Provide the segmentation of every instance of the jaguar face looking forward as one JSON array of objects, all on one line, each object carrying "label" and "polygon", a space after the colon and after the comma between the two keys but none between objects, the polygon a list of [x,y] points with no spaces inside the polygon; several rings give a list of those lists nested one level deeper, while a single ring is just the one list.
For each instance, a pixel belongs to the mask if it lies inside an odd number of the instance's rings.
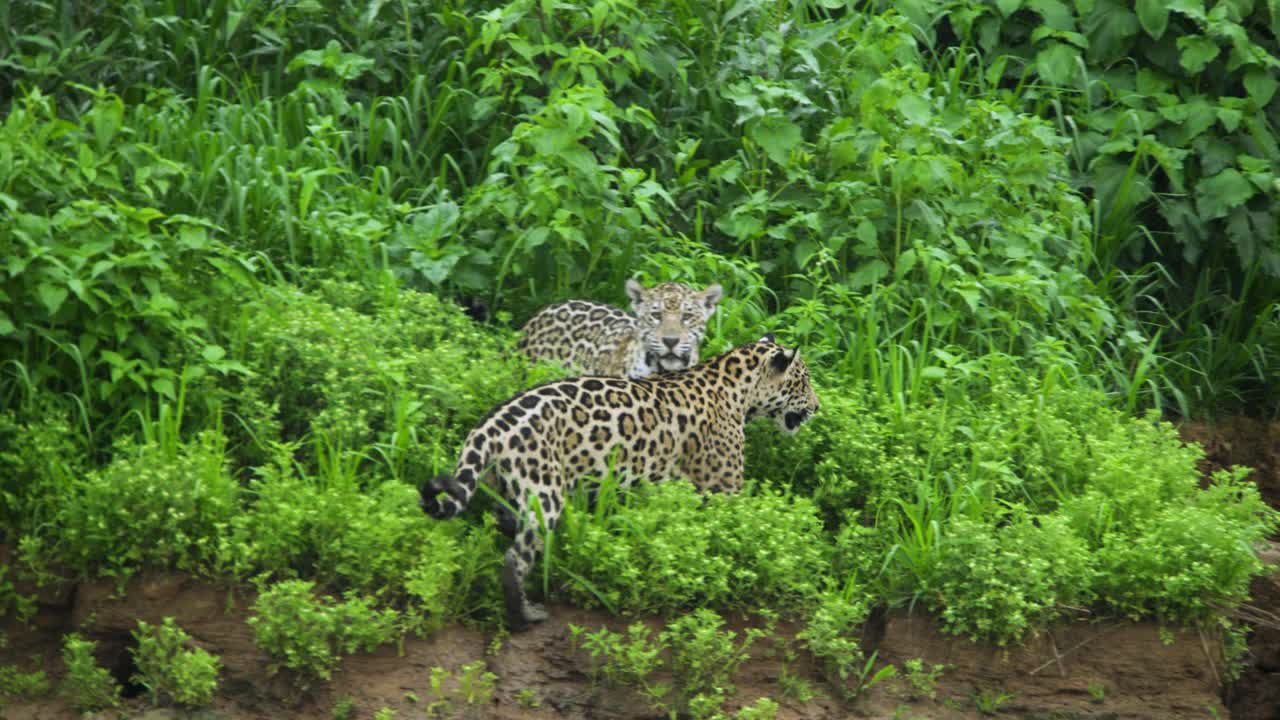
[{"label": "jaguar face looking forward", "polygon": [[499,405],[466,437],[454,476],[439,476],[421,487],[421,506],[436,519],[455,516],[469,504],[482,480],[515,512],[500,511],[500,526],[512,534],[513,544],[506,554],[503,581],[508,619],[514,628],[546,618],[545,610],[528,602],[522,586],[527,573],[542,548],[535,502],[548,529],[554,529],[565,507],[565,496],[583,476],[601,477],[611,470],[622,488],[638,482],[687,477],[701,490],[736,492],[743,486],[743,423],[753,417],[771,417],[784,431],[793,432],[820,407],[811,385],[808,370],[797,351],[784,349],[767,336],[757,342],[741,346],[690,369],[638,379],[591,376],[561,380],[526,390]]},{"label": "jaguar face looking forward", "polygon": [[608,305],[582,300],[573,300],[548,306],[534,315],[522,329],[518,348],[532,360],[553,360],[567,367],[575,367],[586,374],[637,377],[644,377],[660,371],[680,370],[697,364],[706,326],[722,295],[721,287],[716,283],[699,292],[680,283],[663,283],[648,289],[632,279],[625,285],[634,315]]}]

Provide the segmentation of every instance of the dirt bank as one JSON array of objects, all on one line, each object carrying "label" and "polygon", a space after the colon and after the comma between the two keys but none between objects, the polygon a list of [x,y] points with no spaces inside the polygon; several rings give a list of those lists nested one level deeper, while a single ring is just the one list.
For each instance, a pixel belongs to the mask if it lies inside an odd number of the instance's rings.
[{"label": "dirt bank", "polygon": [[[270,675],[268,658],[258,651],[246,619],[253,593],[216,586],[177,574],[135,577],[120,598],[111,582],[82,583],[72,592],[47,596],[36,628],[6,627],[10,640],[2,662],[43,669],[56,681],[62,669],[57,659],[59,636],[75,627],[100,643],[100,660],[124,680],[133,671],[128,658],[129,633],[139,619],[154,623],[172,615],[198,645],[220,656],[225,667],[217,703],[204,717],[231,720],[332,718],[334,707],[349,700],[353,718],[371,718],[383,706],[397,711],[397,718],[425,718],[433,698],[429,682],[433,666],[456,672],[462,666],[480,659],[497,677],[491,698],[470,707],[455,694],[445,716],[485,718],[619,719],[663,717],[633,691],[593,684],[589,655],[571,644],[569,626],[623,628],[630,621],[579,608],[553,607],[551,620],[521,634],[496,636],[477,629],[451,625],[426,639],[407,639],[402,653],[393,647],[345,659],[330,683],[303,690],[285,674]],[[823,720],[854,716],[875,717],[979,718],[978,703],[1005,717],[1173,719],[1226,715],[1216,677],[1222,661],[1211,652],[1213,641],[1187,629],[1165,632],[1148,623],[1082,622],[1061,625],[1018,647],[998,648],[942,635],[931,618],[894,613],[873,623],[867,642],[880,659],[900,666],[914,658],[947,666],[934,686],[913,687],[906,675],[881,683],[850,705],[839,700],[809,662],[797,659],[786,670],[819,693],[805,703],[783,693],[783,668],[776,642],[760,641],[736,677],[737,692],[730,709],[766,696],[781,702],[780,718]],[[11,705],[0,712],[12,720],[71,720],[78,715],[55,696]],[[143,711],[145,697],[129,700],[134,718]],[[796,628],[782,624],[777,635],[785,642]],[[733,626],[740,631],[752,623],[735,617]]]}]

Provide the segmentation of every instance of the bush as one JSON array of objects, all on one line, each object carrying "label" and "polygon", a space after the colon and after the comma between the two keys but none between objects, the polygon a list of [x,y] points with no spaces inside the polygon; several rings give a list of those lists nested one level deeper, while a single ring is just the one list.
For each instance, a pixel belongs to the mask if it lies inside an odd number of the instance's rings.
[{"label": "bush", "polygon": [[572,598],[588,604],[603,601],[616,611],[669,611],[688,607],[753,608],[768,606],[784,609],[802,608],[818,593],[821,576],[829,565],[831,548],[811,501],[766,489],[753,494],[701,495],[687,482],[677,481],[633,488],[615,510],[609,497],[603,497],[592,514],[578,501],[564,514],[548,561]]},{"label": "bush", "polygon": [[748,659],[750,646],[766,633],[755,629],[747,630],[741,642],[736,642],[737,632],[721,629],[724,623],[723,618],[716,612],[707,608],[700,608],[671,622],[661,634],[661,640],[670,647],[672,672],[685,699],[689,700],[701,695],[721,697],[735,693],[733,678],[742,662]]},{"label": "bush", "polygon": [[0,412],[0,536],[10,542],[52,520],[58,506],[58,498],[80,473],[87,454],[82,435],[76,431],[67,415],[51,402],[43,406],[33,407],[21,415],[11,410]]},{"label": "bush", "polygon": [[418,462],[417,472],[451,471],[464,434],[494,405],[520,389],[526,363],[512,354],[511,337],[479,327],[456,305],[429,294],[406,291],[378,294],[348,283],[322,282],[311,292],[286,287],[275,289],[247,308],[243,337],[244,362],[254,372],[236,393],[233,405],[251,412],[256,444],[261,453],[274,441],[312,440],[309,467],[317,467],[322,448],[367,453],[362,461],[378,459],[397,477],[404,477],[407,464]]},{"label": "bush", "polygon": [[819,598],[804,627],[796,636],[819,661],[824,672],[830,681],[842,688],[850,677],[863,668],[864,657],[859,641],[862,627],[869,614],[868,601],[850,585],[840,590],[827,590]]},{"label": "bush", "polygon": [[232,519],[222,550],[223,560],[239,578],[266,572],[277,578],[307,577],[337,590],[352,590],[391,602],[403,599],[408,576],[424,562],[452,565],[460,527],[433,521],[420,510],[415,489],[397,481],[373,482],[365,493],[355,486],[326,484],[319,478],[300,477],[289,465],[264,467],[259,478],[250,483],[249,492],[257,498],[247,510]]},{"label": "bush", "polygon": [[60,488],[57,499],[56,526],[40,530],[36,537],[46,546],[52,561],[63,563],[84,578],[102,575],[123,578],[144,567],[198,571],[213,567],[218,539],[238,510],[239,486],[226,471],[220,437],[205,434],[198,442],[182,444],[170,449],[153,444],[122,447],[110,465],[77,478]]},{"label": "bush", "polygon": [[1167,622],[1188,622],[1208,619],[1221,606],[1247,601],[1251,577],[1266,571],[1254,548],[1280,526],[1280,515],[1264,503],[1255,484],[1245,480],[1246,470],[1216,472],[1210,487],[1187,498],[1183,503],[1169,503],[1135,529],[1118,528],[1106,534],[1097,555],[1098,592],[1102,601],[1112,610],[1134,617],[1155,617]]},{"label": "bush", "polygon": [[97,643],[85,639],[77,633],[70,633],[63,638],[62,660],[67,671],[59,690],[78,711],[86,712],[117,706],[120,701],[120,688],[108,670],[98,665],[94,655]]},{"label": "bush", "polygon": [[25,382],[36,391],[74,396],[96,450],[106,446],[111,429],[132,411],[141,411],[155,395],[174,401],[183,367],[194,376],[226,376],[243,372],[217,341],[216,332],[237,300],[257,288],[251,264],[219,240],[217,229],[206,219],[164,211],[160,197],[191,168],[160,155],[125,122],[122,97],[103,89],[79,88],[81,113],[64,118],[51,98],[33,90],[5,109],[0,139],[8,160],[0,165],[0,179],[10,220],[0,227],[0,256],[11,259],[0,277],[0,294],[7,306],[0,314],[0,355],[25,362]]},{"label": "bush", "polygon": [[0,665],[0,709],[4,704],[3,700],[11,698],[26,699],[34,698],[46,693],[49,687],[44,671],[21,672],[15,665]]},{"label": "bush", "polygon": [[953,517],[944,530],[933,578],[925,591],[932,609],[940,611],[946,631],[991,640],[1003,645],[1050,621],[1058,607],[1091,599],[1093,575],[1090,556],[1085,545],[1059,517],[1041,517],[1037,523],[1026,517],[999,529],[962,517]]},{"label": "bush", "polygon": [[329,680],[341,656],[362,650],[367,652],[398,637],[400,614],[392,609],[375,610],[371,598],[351,596],[340,602],[314,597],[312,581],[291,580],[276,583],[260,592],[248,622],[254,627],[258,646],[276,660],[276,670],[282,667],[295,671],[304,683],[316,678]]},{"label": "bush", "polygon": [[138,627],[132,634],[137,646],[130,649],[138,673],[132,679],[147,688],[153,705],[172,703],[192,707],[210,704],[218,685],[218,675],[222,665],[217,657],[198,647],[191,647],[191,637],[177,625],[172,618],[166,617],[161,626],[153,626],[139,620]]}]

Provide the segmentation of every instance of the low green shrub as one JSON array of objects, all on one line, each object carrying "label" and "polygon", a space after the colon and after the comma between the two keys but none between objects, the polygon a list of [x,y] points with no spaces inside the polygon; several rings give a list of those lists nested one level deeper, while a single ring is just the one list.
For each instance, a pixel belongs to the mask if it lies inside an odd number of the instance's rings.
[{"label": "low green shrub", "polygon": [[341,601],[316,597],[313,593],[314,582],[299,580],[289,580],[276,583],[260,591],[248,622],[254,627],[257,645],[275,659],[276,667],[295,671],[304,683],[314,679],[329,679],[341,656],[360,651],[371,651],[399,636],[400,614],[393,609],[375,609],[371,598],[352,595]]},{"label": "low green shrub", "polygon": [[404,607],[409,628],[423,631],[457,617],[492,619],[501,616],[501,593],[498,577],[504,554],[492,525],[435,521],[421,512],[415,488],[397,481],[369,481],[365,491],[351,484],[326,484],[320,478],[302,476],[285,457],[278,462],[259,469],[259,477],[249,483],[248,492],[255,501],[231,521],[219,544],[219,568],[234,578],[267,577],[278,580],[305,578],[332,592],[353,592],[376,599],[380,604]]},{"label": "low green shrub", "polygon": [[44,672],[39,670],[27,672],[23,672],[13,665],[0,665],[0,709],[5,704],[4,700],[13,699],[30,699],[38,697],[46,693],[49,688],[48,681]]},{"label": "low green shrub", "polygon": [[409,574],[424,561],[450,567],[456,552],[457,527],[433,521],[420,510],[416,490],[402,482],[371,482],[366,492],[352,485],[327,485],[317,478],[300,476],[283,458],[280,464],[260,469],[260,477],[250,483],[249,492],[255,499],[246,511],[232,519],[222,552],[224,561],[239,578],[265,573],[277,578],[305,577],[339,591],[350,590],[392,601],[403,598]]},{"label": "low green shrub", "polygon": [[73,425],[68,413],[51,402],[27,409],[23,414],[10,410],[0,412],[0,537],[9,542],[53,519],[60,493],[82,472],[88,449],[84,445],[84,436]]},{"label": "low green shrub", "polygon": [[62,657],[66,672],[59,691],[78,711],[87,712],[118,706],[121,689],[109,671],[98,664],[94,655],[97,643],[84,638],[77,633],[70,633],[63,638]]},{"label": "low green shrub", "polygon": [[586,604],[603,602],[617,611],[669,611],[690,607],[799,609],[819,593],[820,579],[830,562],[831,545],[811,501],[766,489],[754,493],[701,495],[687,482],[679,481],[632,488],[617,504],[604,497],[594,512],[586,510],[584,502],[575,502],[563,516],[550,555],[551,573],[563,582],[570,597]]},{"label": "low green shrub", "polygon": [[655,638],[651,629],[643,623],[637,622],[629,626],[625,636],[604,627],[593,633],[585,632],[583,628],[570,623],[571,643],[588,651],[592,660],[593,682],[600,673],[609,684],[644,687],[652,674],[665,664],[661,657],[665,646]]},{"label": "low green shrub", "polygon": [[[232,405],[241,410],[253,432],[247,440],[259,453],[248,458],[258,462],[272,441],[296,441],[307,437],[343,451],[375,449],[365,460],[379,460],[398,478],[417,463],[425,473],[451,469],[463,436],[492,406],[521,389],[527,364],[513,353],[512,336],[475,324],[460,307],[433,295],[406,290],[378,293],[350,283],[320,282],[312,291],[280,286],[245,307],[245,319],[233,347],[252,372],[233,393]],[[314,468],[320,446],[314,442],[303,455]]]},{"label": "low green shrub", "polygon": [[991,640],[1003,645],[1050,621],[1060,605],[1086,604],[1093,594],[1093,561],[1082,539],[1059,517],[1024,518],[999,528],[961,516],[953,517],[944,529],[932,578],[928,579],[924,595],[929,606],[940,613],[946,631]]},{"label": "low green shrub", "polygon": [[672,673],[683,698],[690,699],[703,695],[728,696],[736,691],[733,679],[740,665],[749,658],[749,649],[765,632],[754,627],[746,630],[741,641],[737,641],[737,632],[722,629],[725,620],[717,613],[709,608],[700,608],[671,622],[659,637],[670,648]]},{"label": "low green shrub", "polygon": [[137,646],[130,649],[137,671],[132,680],[147,688],[152,704],[174,704],[191,707],[209,705],[217,688],[221,663],[217,657],[199,647],[192,647],[192,638],[174,622],[173,618],[166,617],[162,625],[154,626],[140,620],[132,635]]},{"label": "low green shrub", "polygon": [[1103,603],[1112,610],[1133,617],[1155,617],[1168,622],[1204,621],[1217,612],[1217,607],[1247,601],[1251,577],[1267,570],[1254,549],[1280,526],[1280,515],[1263,501],[1256,485],[1246,479],[1247,469],[1217,472],[1208,488],[1188,494],[1181,502],[1170,502],[1135,528],[1118,527],[1105,535],[1097,552],[1098,592]]},{"label": "low green shrub", "polygon": [[[603,627],[594,632],[587,632],[581,627],[570,625],[572,644],[590,652],[594,682],[600,674],[611,684],[635,687],[658,710],[674,714],[681,712],[695,718],[722,717],[720,709],[727,697],[735,692],[733,679],[740,665],[749,658],[749,647],[771,631],[749,628],[739,642],[737,632],[722,629],[725,619],[709,608],[700,608],[671,622],[657,636],[643,623],[633,623],[624,635]],[[668,658],[672,683],[656,680],[656,674],[668,663],[663,657]],[[766,704],[758,708],[762,713],[769,708]]]},{"label": "low green shrub", "polygon": [[850,585],[845,588],[825,591],[819,598],[804,627],[796,636],[820,662],[823,672],[832,683],[841,688],[862,668],[865,660],[859,640],[863,626],[869,614],[868,600]]},{"label": "low green shrub", "polygon": [[66,566],[81,577],[112,576],[121,579],[144,567],[199,571],[211,568],[216,560],[218,538],[239,510],[240,485],[226,472],[221,438],[208,433],[195,442],[178,445],[172,451],[155,444],[123,446],[109,465],[77,477],[58,488],[55,523],[38,530],[31,538],[44,546],[44,560]]}]

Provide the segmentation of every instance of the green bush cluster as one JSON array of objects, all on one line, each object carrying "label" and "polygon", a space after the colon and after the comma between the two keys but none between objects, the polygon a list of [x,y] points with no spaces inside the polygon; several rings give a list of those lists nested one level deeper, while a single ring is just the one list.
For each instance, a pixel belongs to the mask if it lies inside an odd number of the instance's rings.
[{"label": "green bush cluster", "polygon": [[566,512],[555,535],[550,571],[562,581],[570,598],[589,604],[602,602],[617,611],[670,611],[701,606],[726,609],[770,607],[795,609],[806,605],[818,592],[832,549],[811,502],[804,498],[788,496],[768,488],[749,494],[700,496],[690,483],[678,481],[631,489],[620,506],[593,514],[580,504]]},{"label": "green bush cluster", "polygon": [[820,595],[804,626],[795,636],[819,662],[823,672],[832,681],[842,688],[862,668],[865,657],[860,644],[862,626],[870,614],[867,598],[859,596],[855,586],[848,585],[836,590],[828,589]]},{"label": "green bush cluster", "polygon": [[[635,687],[658,710],[668,711],[673,715],[683,713],[695,718],[724,718],[720,710],[725,701],[737,691],[732,681],[740,665],[750,657],[749,650],[756,641],[767,635],[767,631],[750,627],[739,641],[736,631],[723,629],[724,618],[710,608],[701,608],[673,620],[657,636],[643,623],[633,623],[624,635],[603,627],[594,632],[587,632],[581,627],[570,625],[571,640],[574,645],[588,651],[592,659],[593,681],[601,675],[610,683]],[[770,717],[771,700],[744,708],[737,717]],[[670,669],[671,683],[657,678],[664,665]]]},{"label": "green bush cluster", "polygon": [[221,662],[217,657],[199,647],[192,647],[192,638],[170,618],[166,617],[161,625],[151,625],[141,620],[132,635],[136,645],[130,649],[137,671],[132,680],[146,688],[153,704],[174,704],[191,707],[209,705],[217,688]]},{"label": "green bush cluster", "polygon": [[397,474],[452,469],[454,451],[464,435],[491,406],[518,390],[526,371],[513,354],[509,336],[482,329],[455,304],[429,294],[398,290],[370,291],[351,283],[323,282],[310,292],[284,287],[265,292],[260,300],[246,305],[244,323],[237,332],[236,353],[251,370],[232,404],[243,409],[256,445],[309,439],[313,466],[322,453],[362,453]]},{"label": "green bush cluster", "polygon": [[94,655],[97,643],[84,638],[77,633],[70,633],[64,637],[61,655],[66,671],[59,690],[77,710],[88,712],[119,705],[121,689],[109,671],[99,665]]},{"label": "green bush cluster", "polygon": [[64,117],[51,97],[34,91],[7,105],[0,138],[4,161],[0,163],[0,187],[11,221],[0,227],[0,255],[8,259],[0,283],[5,309],[0,311],[0,350],[14,362],[15,378],[5,386],[30,398],[38,393],[67,394],[76,399],[86,434],[101,447],[129,411],[143,410],[152,394],[174,400],[182,371],[224,378],[245,370],[229,359],[215,332],[235,298],[254,292],[254,265],[217,238],[216,227],[207,219],[169,211],[161,200],[169,187],[191,171],[185,164],[159,155],[128,121],[122,99],[103,89],[86,93],[89,105],[78,116]]},{"label": "green bush cluster", "polygon": [[240,510],[240,485],[228,473],[221,437],[208,434],[170,449],[154,444],[122,445],[112,463],[71,479],[56,490],[53,524],[35,530],[28,538],[41,545],[43,560],[63,566],[81,577],[112,576],[122,579],[144,567],[208,571],[217,564],[219,538]]},{"label": "green bush cluster", "polygon": [[254,603],[249,623],[254,627],[258,646],[276,660],[277,667],[293,670],[304,683],[315,679],[329,679],[341,656],[360,651],[368,652],[399,637],[401,615],[393,609],[377,609],[369,597],[351,596],[342,601],[318,598],[313,594],[314,583],[302,580],[285,580],[263,588]]},{"label": "green bush cluster", "polygon": [[409,574],[425,563],[435,563],[446,569],[454,566],[458,541],[453,527],[433,522],[417,506],[417,495],[412,487],[391,480],[365,490],[348,486],[327,487],[312,478],[299,477],[286,468],[267,472],[248,486],[254,502],[231,520],[225,538],[225,553],[237,577],[246,577],[265,572],[276,578],[309,578],[333,588],[361,592],[391,600],[402,599]]},{"label": "green bush cluster", "polygon": [[46,693],[50,687],[44,672],[40,670],[25,672],[12,665],[0,665],[0,708],[10,699],[30,699],[38,697]]},{"label": "green bush cluster", "polygon": [[943,531],[931,576],[926,579],[925,595],[929,605],[939,612],[947,631],[1004,644],[1021,638],[1030,630],[1042,627],[1053,619],[1061,606],[1080,606],[1092,599],[1093,562],[1085,542],[1073,533],[1061,517],[1049,515],[1032,520],[1025,517],[1000,527],[961,516],[953,517]]}]

